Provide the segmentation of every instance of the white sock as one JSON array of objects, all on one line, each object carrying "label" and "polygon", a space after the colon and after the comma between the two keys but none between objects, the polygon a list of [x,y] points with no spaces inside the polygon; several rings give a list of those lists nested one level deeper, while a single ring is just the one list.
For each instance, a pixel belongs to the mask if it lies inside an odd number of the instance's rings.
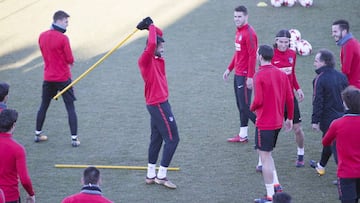
[{"label": "white sock", "polygon": [[166,177],[167,175],[167,167],[160,166],[159,169],[157,176],[159,179],[162,179]]},{"label": "white sock", "polygon": [[71,135],[71,137],[74,141],[75,140],[77,139],[77,135]]},{"label": "white sock", "polygon": [[261,166],[262,164],[260,156],[259,157],[258,162],[258,166]]},{"label": "white sock", "polygon": [[266,189],[267,193],[267,197],[271,197],[271,199],[274,194],[274,184],[265,184]]},{"label": "white sock", "polygon": [[244,126],[246,127],[240,127],[239,137],[240,136],[242,138],[244,138],[248,136],[248,126]]},{"label": "white sock", "polygon": [[35,134],[37,135],[39,135],[43,132],[41,131],[37,131],[36,129]]},{"label": "white sock", "polygon": [[156,170],[155,172],[156,168],[156,164],[152,164],[148,163],[147,172],[147,176],[148,178],[152,178],[156,176]]},{"label": "white sock", "polygon": [[275,169],[273,172],[273,184],[279,184],[278,175],[277,177],[277,172]]},{"label": "white sock", "polygon": [[297,155],[304,155],[304,148],[299,148],[298,146],[297,151]]}]

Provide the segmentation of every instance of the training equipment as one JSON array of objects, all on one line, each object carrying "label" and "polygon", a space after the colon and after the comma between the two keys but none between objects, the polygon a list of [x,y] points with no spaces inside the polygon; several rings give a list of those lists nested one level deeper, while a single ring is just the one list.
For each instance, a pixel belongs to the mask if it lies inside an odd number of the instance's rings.
[{"label": "training equipment", "polygon": [[283,192],[283,189],[281,185],[279,184],[274,184],[274,192],[277,193]]},{"label": "training equipment", "polygon": [[[105,165],[84,165],[66,164],[55,164],[54,168],[86,168],[90,166],[93,166],[100,169],[120,169],[137,170],[147,170],[147,167],[141,166],[123,166]],[[174,168],[168,167],[167,170],[170,171],[178,171],[181,169],[179,168]],[[156,167],[157,171],[159,168],[160,167]]]},{"label": "training equipment", "polygon": [[300,5],[307,8],[312,6],[313,4],[313,0],[298,0]]},{"label": "training equipment", "polygon": [[270,1],[272,6],[275,7],[281,7],[283,3],[283,0],[272,0]]},{"label": "training equipment", "polygon": [[266,7],[267,5],[267,3],[265,2],[259,2],[257,5],[257,7]]},{"label": "training equipment", "polygon": [[114,52],[121,46],[139,30],[139,29],[136,28],[132,33],[127,36],[124,40],[119,43],[112,49],[108,52],[93,65],[87,70],[63,89],[54,96],[53,99],[56,100],[65,92],[78,82],[88,74],[94,69],[108,57]]},{"label": "training equipment", "polygon": [[149,26],[153,23],[152,19],[149,17],[144,18],[141,22],[140,21],[136,27],[137,29],[142,30],[147,29],[148,31]]},{"label": "training equipment", "polygon": [[247,143],[248,142],[248,138],[247,137],[243,138],[242,139],[239,135],[235,135],[235,136],[226,140],[229,142],[234,142]]},{"label": "training equipment", "polygon": [[292,7],[296,4],[296,0],[284,0],[283,5],[287,7]]},{"label": "training equipment", "polygon": [[297,46],[297,53],[302,56],[306,56],[310,55],[312,51],[312,47],[310,43],[306,40],[304,39],[302,39],[297,43],[296,48]]},{"label": "training equipment", "polygon": [[291,40],[298,41],[302,40],[301,39],[301,34],[299,30],[294,28],[290,29],[289,31],[291,35]]}]

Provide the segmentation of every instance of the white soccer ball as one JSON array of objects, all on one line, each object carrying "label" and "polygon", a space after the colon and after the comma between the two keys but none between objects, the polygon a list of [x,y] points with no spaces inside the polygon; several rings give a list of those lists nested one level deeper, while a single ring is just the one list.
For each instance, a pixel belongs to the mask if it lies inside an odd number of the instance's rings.
[{"label": "white soccer ball", "polygon": [[310,43],[306,40],[305,39],[301,39],[296,45],[297,49],[297,53],[302,56],[306,56],[310,55],[312,51],[312,47]]},{"label": "white soccer ball", "polygon": [[296,4],[296,0],[284,0],[283,5],[288,7],[292,7]]},{"label": "white soccer ball", "polygon": [[296,42],[301,40],[301,34],[299,30],[297,29],[290,29],[289,31],[291,35],[291,40]]},{"label": "white soccer ball", "polygon": [[313,0],[298,0],[300,5],[307,8],[312,6],[313,4]]},{"label": "white soccer ball", "polygon": [[281,7],[283,3],[284,0],[271,0],[271,5],[274,7]]}]

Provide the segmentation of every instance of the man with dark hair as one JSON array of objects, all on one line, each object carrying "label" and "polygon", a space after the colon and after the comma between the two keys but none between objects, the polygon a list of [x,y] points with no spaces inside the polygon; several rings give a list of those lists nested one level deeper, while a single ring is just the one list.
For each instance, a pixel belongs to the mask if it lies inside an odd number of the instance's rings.
[{"label": "man with dark hair", "polygon": [[[64,34],[68,25],[68,20],[69,16],[65,11],[56,11],[53,17],[53,24],[51,25],[51,29],[42,33],[39,38],[39,45],[44,61],[44,79],[42,87],[42,101],[37,114],[36,123],[35,137],[34,141],[37,142],[45,141],[49,138],[42,133],[42,129],[45,119],[47,110],[53,97],[60,91],[71,83],[71,70],[74,60],[68,37]],[[72,87],[62,94],[63,100],[65,104],[68,116],[68,122],[70,126],[71,140],[72,147],[77,147],[81,144],[77,134],[77,116],[75,110],[74,102],[76,98]]]},{"label": "man with dark hair", "polygon": [[2,111],[2,110],[7,108],[7,105],[6,104],[8,99],[9,89],[9,85],[7,83],[3,82],[1,82],[0,85],[0,111]]},{"label": "man with dark hair", "polygon": [[15,124],[17,120],[18,116],[17,110],[9,109],[4,109],[0,114],[0,152],[1,156],[0,161],[0,189],[3,190],[5,198],[5,202],[20,203],[20,195],[18,185],[20,180],[21,183],[26,192],[28,193],[27,202],[34,203],[35,201],[35,194],[33,189],[32,182],[29,175],[26,162],[26,155],[25,148],[13,139],[13,133],[15,129]]},{"label": "man with dark hair", "polygon": [[337,170],[339,199],[340,199],[342,203],[354,203],[359,201],[360,195],[360,138],[359,134],[360,128],[360,90],[353,86],[348,86],[342,93],[342,97],[347,113],[342,117],[334,120],[331,124],[322,141],[324,146],[331,146],[336,139],[336,146],[339,162]]},{"label": "man with dark hair", "polygon": [[336,20],[332,25],[332,34],[338,46],[341,46],[340,58],[341,64],[341,71],[346,75],[350,85],[360,88],[360,44],[358,40],[350,32],[350,26],[348,21],[344,20]]},{"label": "man with dark hair", "polygon": [[237,106],[240,116],[240,130],[238,134],[231,138],[226,141],[233,142],[248,143],[248,123],[249,119],[255,123],[255,116],[249,109],[250,104],[253,85],[253,76],[255,72],[256,60],[257,40],[257,36],[255,30],[248,23],[248,9],[244,6],[237,6],[234,11],[234,22],[236,26],[235,43],[235,51],[231,61],[227,68],[223,74],[223,78],[226,82],[228,80],[230,72],[235,69],[234,82],[234,88]]},{"label": "man with dark hair", "polygon": [[[164,42],[162,30],[155,26],[151,18],[147,17],[137,24],[137,29],[142,30],[148,30],[147,44],[145,49],[138,60],[139,67],[144,83],[145,100],[147,109],[151,117],[150,121],[151,129],[151,135],[148,153],[148,163],[147,174],[145,180],[146,184],[152,184],[157,183],[171,189],[176,189],[176,185],[167,179],[167,170],[170,164],[179,142],[179,137],[177,125],[168,100],[168,87],[165,66],[165,60],[163,56],[164,48]],[[156,165],[161,147],[164,141],[163,153],[158,172],[156,175]]]},{"label": "man with dark hair", "polygon": [[[341,96],[341,92],[348,86],[348,82],[346,76],[335,69],[335,61],[333,53],[325,48],[318,51],[315,57],[314,65],[317,75],[313,81],[313,109],[311,122],[312,124],[312,128],[317,131],[322,131],[322,136],[325,135],[332,121],[340,117],[344,114],[344,108]],[[315,169],[320,176],[325,174],[325,166],[333,152],[336,164],[337,162],[335,143],[333,146],[324,146],[322,150],[320,162],[317,162],[313,160],[310,161],[310,166]]]},{"label": "man with dark hair", "polygon": [[81,180],[83,184],[83,186],[80,193],[75,194],[67,197],[62,200],[62,203],[82,203],[86,202],[97,203],[111,203],[112,201],[108,199],[103,196],[100,187],[101,182],[100,171],[95,167],[90,166],[84,170],[82,179]]},{"label": "man with dark hair", "polygon": [[274,161],[271,153],[276,145],[278,135],[283,125],[285,105],[288,113],[285,123],[285,130],[290,131],[293,125],[294,105],[292,90],[286,74],[284,73],[275,66],[270,63],[274,55],[273,47],[266,45],[261,45],[258,50],[257,58],[259,62],[259,70],[254,76],[254,100],[251,105],[250,110],[256,113],[255,147],[257,150],[262,163],[262,173],[266,189],[266,197],[264,198],[254,199],[255,203],[264,203],[271,202],[274,192],[281,192],[282,189],[278,179],[277,173]]}]

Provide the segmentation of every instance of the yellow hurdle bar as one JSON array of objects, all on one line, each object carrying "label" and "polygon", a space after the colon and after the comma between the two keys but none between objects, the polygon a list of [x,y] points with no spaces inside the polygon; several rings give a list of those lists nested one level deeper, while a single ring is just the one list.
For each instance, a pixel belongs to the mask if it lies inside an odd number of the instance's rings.
[{"label": "yellow hurdle bar", "polygon": [[[147,170],[147,167],[143,166],[133,166],[109,165],[85,165],[67,164],[55,164],[55,168],[86,168],[90,166],[93,166],[100,169],[119,169],[136,170]],[[172,168],[170,167],[166,170],[173,171],[179,171],[180,169],[181,168],[174,167]],[[159,169],[159,167],[156,167],[156,169]]]},{"label": "yellow hurdle bar", "polygon": [[101,63],[109,56],[115,51],[122,45],[133,35],[139,30],[137,29],[136,29],[130,34],[122,41],[112,49],[108,52],[100,59],[93,65],[87,70],[63,89],[54,96],[53,99],[57,100],[61,95],[69,89],[83,78],[90,72],[94,69]]}]

